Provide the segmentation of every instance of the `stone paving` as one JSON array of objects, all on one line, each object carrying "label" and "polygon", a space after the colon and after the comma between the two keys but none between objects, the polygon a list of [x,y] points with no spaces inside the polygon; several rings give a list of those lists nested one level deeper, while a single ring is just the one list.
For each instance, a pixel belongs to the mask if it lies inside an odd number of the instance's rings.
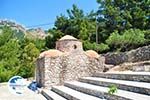
[{"label": "stone paving", "polygon": [[40,94],[38,94],[34,92],[27,88],[25,89],[24,94],[25,95],[19,96],[13,94],[8,90],[7,83],[0,83],[0,100],[47,100],[45,97]]}]

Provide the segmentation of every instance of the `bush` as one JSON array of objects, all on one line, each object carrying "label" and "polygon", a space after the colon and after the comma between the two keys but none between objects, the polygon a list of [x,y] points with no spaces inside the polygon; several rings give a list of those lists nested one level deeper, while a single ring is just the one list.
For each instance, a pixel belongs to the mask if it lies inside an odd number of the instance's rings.
[{"label": "bush", "polygon": [[131,30],[126,30],[123,34],[121,39],[122,39],[123,44],[134,45],[140,45],[145,43],[144,32],[138,29],[133,30],[135,29],[133,29],[129,29]]},{"label": "bush", "polygon": [[92,43],[88,41],[83,41],[83,46],[84,50],[90,50],[91,49],[96,51],[100,53],[101,53],[105,52],[109,50],[109,46],[108,45],[103,43],[99,44],[94,43],[96,42]]},{"label": "bush", "polygon": [[116,85],[113,84],[109,86],[109,91],[107,92],[111,95],[112,95],[118,91],[116,90],[118,90]]},{"label": "bush", "polygon": [[0,82],[7,82],[11,77],[15,75],[14,71],[12,70],[6,70],[8,71],[4,71],[2,72],[1,70],[0,75]]},{"label": "bush", "polygon": [[145,30],[147,31],[144,31],[145,38],[146,40],[146,44],[150,44],[150,30]]},{"label": "bush", "polygon": [[120,43],[121,37],[118,32],[119,31],[116,31],[112,33],[106,41],[107,44],[110,45],[119,45]]},{"label": "bush", "polygon": [[84,50],[88,50],[93,48],[93,44],[88,41],[83,41],[83,46]]},{"label": "bush", "polygon": [[99,53],[103,53],[108,51],[109,50],[109,46],[107,44],[101,43],[102,44],[97,44],[97,45],[95,49],[97,49]]},{"label": "bush", "polygon": [[116,31],[112,33],[106,41],[107,44],[113,49],[117,49],[120,45],[122,40],[120,35],[119,35],[118,31]]},{"label": "bush", "polygon": [[114,50],[119,49],[122,51],[125,51],[133,49],[144,44],[145,42],[146,44],[146,39],[143,37],[145,37],[144,33],[145,32],[138,29],[131,29],[124,31],[121,36],[118,32],[118,31],[113,32],[106,41],[106,42],[111,48],[112,49],[116,49]]}]

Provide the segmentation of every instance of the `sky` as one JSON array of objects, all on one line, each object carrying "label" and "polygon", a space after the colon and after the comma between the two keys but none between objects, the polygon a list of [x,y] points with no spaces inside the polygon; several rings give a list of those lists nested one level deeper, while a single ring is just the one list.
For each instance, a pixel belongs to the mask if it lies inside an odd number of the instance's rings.
[{"label": "sky", "polygon": [[[13,20],[20,24],[25,26],[26,27],[34,26],[38,25],[45,24],[49,23],[49,25],[45,26],[38,26],[44,29],[52,28],[56,19],[56,16],[58,16],[61,14],[65,14],[66,16],[66,11],[67,9],[71,9],[73,4],[75,4],[86,13],[87,13],[92,10],[96,10],[98,9],[98,5],[96,2],[96,0],[0,0],[0,19],[6,19]],[[36,28],[35,26],[34,28]]]}]

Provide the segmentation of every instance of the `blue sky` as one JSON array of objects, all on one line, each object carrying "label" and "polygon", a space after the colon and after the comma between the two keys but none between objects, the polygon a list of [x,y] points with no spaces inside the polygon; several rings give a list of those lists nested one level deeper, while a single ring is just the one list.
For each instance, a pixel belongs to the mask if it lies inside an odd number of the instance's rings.
[{"label": "blue sky", "polygon": [[96,0],[0,0],[0,19],[9,19],[14,20],[19,23],[24,25],[25,26],[31,26],[40,24],[51,23],[50,25],[42,27],[45,29],[49,29],[47,28],[53,27],[53,23],[55,22],[56,16],[61,14],[66,14],[66,9],[68,9],[72,8],[72,5],[75,4],[80,8],[84,10],[85,12],[86,13],[92,10],[96,10],[98,7],[98,3],[97,5]]}]

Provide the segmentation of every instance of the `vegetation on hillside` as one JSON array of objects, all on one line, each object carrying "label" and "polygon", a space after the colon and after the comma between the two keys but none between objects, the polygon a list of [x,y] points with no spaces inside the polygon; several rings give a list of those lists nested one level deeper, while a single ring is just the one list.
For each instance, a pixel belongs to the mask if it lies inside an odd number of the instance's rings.
[{"label": "vegetation on hillside", "polygon": [[92,11],[86,14],[85,14],[83,10],[78,8],[76,5],[73,5],[72,9],[68,9],[66,16],[62,14],[56,17],[55,26],[48,30],[48,35],[45,39],[41,39],[35,38],[37,39],[28,38],[22,34],[18,34],[9,27],[3,26],[2,31],[0,34],[0,82],[7,81],[11,76],[16,75],[20,75],[24,77],[30,77],[34,75],[35,63],[34,63],[40,52],[45,51],[43,50],[55,48],[55,42],[60,38],[65,35],[71,35],[79,39],[83,44],[84,50],[92,49],[97,51],[100,53],[105,53],[111,51],[126,51],[137,48],[141,46],[148,45],[150,44],[150,1],[148,0],[96,0],[99,6],[97,11]]},{"label": "vegetation on hillside", "polygon": [[38,40],[40,39],[34,40],[33,40],[23,37],[23,39],[17,39],[19,38],[14,35],[16,33],[10,27],[4,26],[2,30],[2,34],[0,34],[0,82],[7,81],[8,81],[9,78],[15,75],[19,75],[25,77],[25,78],[30,77],[34,75],[35,65],[35,61],[38,56],[40,52],[44,47],[43,42],[45,40]]}]

